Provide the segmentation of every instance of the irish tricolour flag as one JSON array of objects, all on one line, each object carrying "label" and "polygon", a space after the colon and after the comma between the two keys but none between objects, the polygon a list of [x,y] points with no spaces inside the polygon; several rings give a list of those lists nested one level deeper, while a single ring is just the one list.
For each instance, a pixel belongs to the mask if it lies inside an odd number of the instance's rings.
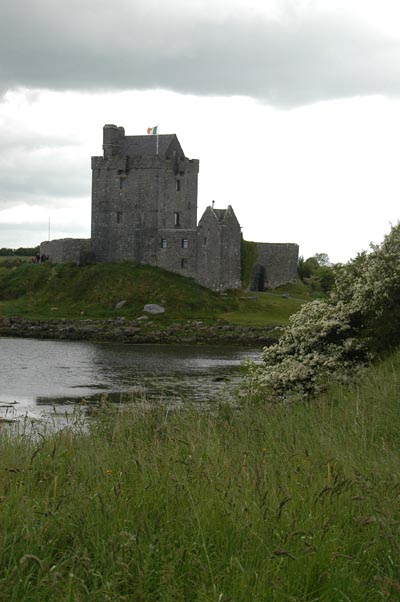
[{"label": "irish tricolour flag", "polygon": [[147,134],[150,135],[157,135],[158,133],[158,126],[153,127],[147,128]]}]

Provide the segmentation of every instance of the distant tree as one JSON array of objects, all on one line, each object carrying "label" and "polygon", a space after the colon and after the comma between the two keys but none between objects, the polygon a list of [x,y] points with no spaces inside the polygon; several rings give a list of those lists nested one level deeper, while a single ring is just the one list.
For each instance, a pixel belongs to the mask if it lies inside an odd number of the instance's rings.
[{"label": "distant tree", "polygon": [[31,248],[27,247],[27,248],[22,247],[15,249],[14,249],[13,253],[14,255],[23,256],[32,256],[39,252],[39,246],[38,246]]},{"label": "distant tree", "polygon": [[39,246],[31,248],[20,247],[16,249],[8,248],[0,248],[0,256],[32,256],[39,252]]},{"label": "distant tree", "polygon": [[318,253],[306,260],[302,257],[299,258],[298,269],[298,273],[300,278],[305,284],[310,285],[314,291],[319,291],[326,294],[330,291],[335,281],[333,266],[330,261],[329,256],[325,253]]},{"label": "distant tree", "polygon": [[322,292],[326,294],[330,292],[335,283],[335,275],[333,267],[324,266],[319,268],[319,270],[315,273],[314,277],[315,281],[318,285]]},{"label": "distant tree", "polygon": [[332,265],[329,258],[328,254],[324,253],[316,253],[313,257],[317,263],[320,267],[329,267]]}]

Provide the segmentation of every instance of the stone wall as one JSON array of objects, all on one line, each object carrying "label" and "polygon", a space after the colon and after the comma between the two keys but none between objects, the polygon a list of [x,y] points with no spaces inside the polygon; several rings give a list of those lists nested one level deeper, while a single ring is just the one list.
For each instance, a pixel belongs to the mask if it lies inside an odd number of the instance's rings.
[{"label": "stone wall", "polygon": [[51,263],[74,263],[80,265],[87,262],[90,258],[91,254],[91,239],[81,239],[67,238],[65,239],[58,239],[50,241],[45,241],[40,244],[40,255],[44,255],[48,256]]},{"label": "stone wall", "polygon": [[172,229],[159,230],[159,244],[157,260],[158,267],[189,277],[195,278],[196,274],[197,238],[197,229],[186,230],[182,229],[176,230]]},{"label": "stone wall", "polygon": [[258,250],[258,257],[252,272],[250,290],[265,290],[269,288],[274,288],[283,284],[292,283],[296,283],[297,277],[298,258],[299,248],[297,244],[289,243],[256,243]]}]

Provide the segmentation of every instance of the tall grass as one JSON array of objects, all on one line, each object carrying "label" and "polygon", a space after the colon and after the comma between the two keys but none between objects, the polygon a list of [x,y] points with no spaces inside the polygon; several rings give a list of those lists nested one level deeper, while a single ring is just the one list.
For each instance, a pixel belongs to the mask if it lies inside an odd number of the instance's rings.
[{"label": "tall grass", "polygon": [[106,411],[91,423],[89,432],[70,429],[44,436],[14,435],[4,429],[0,443],[0,496],[1,527],[0,599],[12,601],[189,601],[237,602],[276,601],[367,602],[400,599],[400,525],[399,392],[400,358],[399,353],[380,366],[369,370],[362,382],[352,389],[334,389],[316,404],[273,407],[264,405],[235,408],[222,404],[213,413],[191,408],[174,412],[160,406],[149,411],[139,404],[113,412]]}]

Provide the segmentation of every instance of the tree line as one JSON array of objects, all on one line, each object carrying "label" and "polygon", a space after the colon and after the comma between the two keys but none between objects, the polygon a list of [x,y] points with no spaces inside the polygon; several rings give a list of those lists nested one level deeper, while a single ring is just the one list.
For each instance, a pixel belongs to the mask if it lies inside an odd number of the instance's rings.
[{"label": "tree line", "polygon": [[35,256],[39,251],[39,246],[38,246],[30,248],[31,247],[20,247],[15,249],[9,248],[0,248],[0,256],[4,257],[5,256]]}]

